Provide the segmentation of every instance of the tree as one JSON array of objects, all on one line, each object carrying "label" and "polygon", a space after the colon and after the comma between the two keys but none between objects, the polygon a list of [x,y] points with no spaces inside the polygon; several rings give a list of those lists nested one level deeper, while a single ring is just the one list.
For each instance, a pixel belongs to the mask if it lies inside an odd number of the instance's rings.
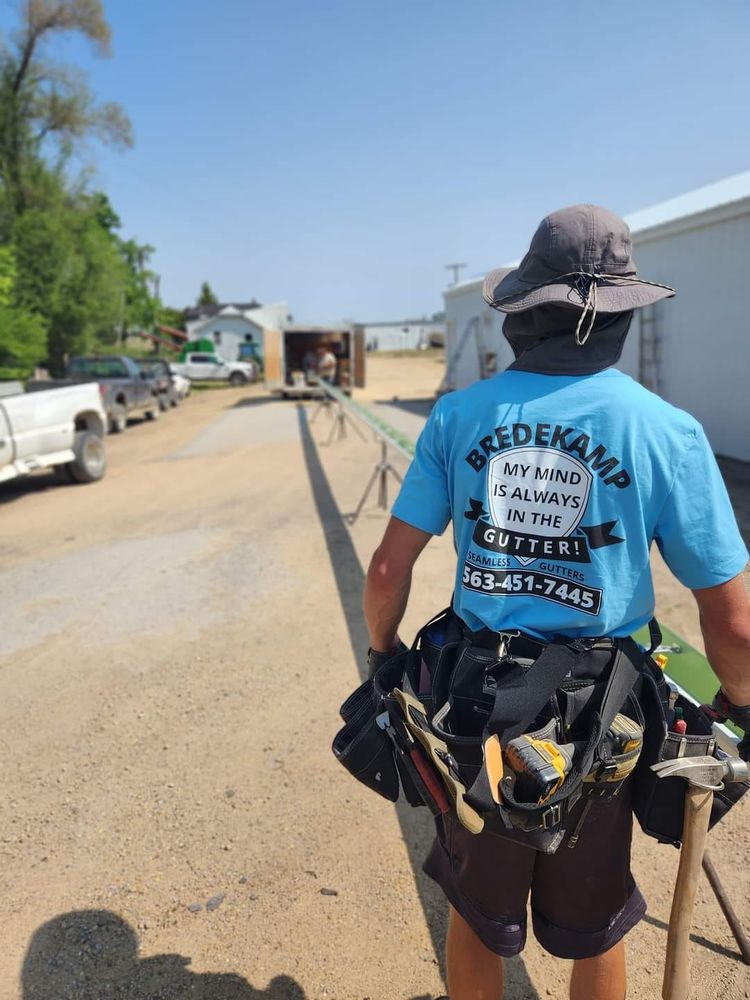
[{"label": "tree", "polygon": [[157,316],[157,323],[165,327],[169,327],[181,331],[185,331],[185,319],[184,310],[164,305],[159,305]]},{"label": "tree", "polygon": [[201,286],[200,293],[196,303],[198,306],[211,305],[218,305],[220,301],[212,289],[208,281],[204,281]]},{"label": "tree", "polygon": [[69,354],[88,351],[100,344],[113,344],[122,328],[152,326],[159,305],[148,284],[155,276],[146,268],[153,247],[120,238],[120,220],[105,194],[88,191],[85,178],[69,179],[71,159],[93,138],[122,147],[133,145],[130,123],[118,104],[97,104],[82,74],[70,67],[58,64],[46,56],[47,43],[60,35],[77,34],[88,40],[101,55],[109,55],[110,35],[101,0],[22,0],[20,29],[0,50],[0,311],[0,364],[7,370],[15,360],[22,368],[46,358],[53,370],[61,368]]},{"label": "tree", "polygon": [[120,242],[120,251],[126,265],[127,275],[125,295],[125,324],[127,328],[140,330],[153,327],[156,322],[159,303],[151,289],[156,277],[155,273],[146,266],[155,248],[146,244],[141,245],[132,239]]},{"label": "tree", "polygon": [[8,190],[10,210],[18,215],[29,205],[36,167],[46,147],[56,150],[59,164],[64,164],[89,136],[123,148],[133,145],[131,125],[121,106],[114,103],[97,104],[82,74],[73,68],[58,64],[44,57],[45,43],[56,36],[73,32],[85,36],[100,55],[109,56],[111,35],[100,0],[23,0],[22,25],[10,46],[0,50],[0,178]]},{"label": "tree", "polygon": [[0,377],[7,378],[23,377],[43,353],[45,344],[45,324],[40,317],[13,306],[14,289],[17,273],[15,257],[11,247],[0,247]]}]

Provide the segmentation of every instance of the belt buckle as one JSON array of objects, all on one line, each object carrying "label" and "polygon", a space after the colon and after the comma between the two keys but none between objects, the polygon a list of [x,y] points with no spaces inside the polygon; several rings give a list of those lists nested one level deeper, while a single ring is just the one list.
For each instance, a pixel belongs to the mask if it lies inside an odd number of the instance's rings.
[{"label": "belt buckle", "polygon": [[562,813],[561,804],[557,803],[548,807],[542,815],[542,825],[545,830],[549,830],[552,826],[557,824],[561,821]]}]

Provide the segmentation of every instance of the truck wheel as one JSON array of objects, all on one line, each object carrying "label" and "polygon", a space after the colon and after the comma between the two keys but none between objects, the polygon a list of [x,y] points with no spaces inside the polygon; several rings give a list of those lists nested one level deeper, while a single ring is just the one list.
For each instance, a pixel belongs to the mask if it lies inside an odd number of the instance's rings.
[{"label": "truck wheel", "polygon": [[159,399],[159,408],[161,412],[166,412],[170,406],[168,398],[164,394],[160,394]]},{"label": "truck wheel", "polygon": [[233,372],[230,377],[229,381],[232,386],[237,387],[245,384],[247,380],[245,376],[240,372]]},{"label": "truck wheel", "polygon": [[67,464],[66,468],[71,480],[78,483],[88,483],[98,481],[104,476],[106,469],[106,454],[103,439],[93,432],[89,431],[80,431],[75,434],[73,449],[76,457],[73,461]]},{"label": "truck wheel", "polygon": [[119,404],[115,404],[111,409],[109,415],[109,429],[110,433],[120,433],[124,432],[127,426],[127,413],[124,407]]}]

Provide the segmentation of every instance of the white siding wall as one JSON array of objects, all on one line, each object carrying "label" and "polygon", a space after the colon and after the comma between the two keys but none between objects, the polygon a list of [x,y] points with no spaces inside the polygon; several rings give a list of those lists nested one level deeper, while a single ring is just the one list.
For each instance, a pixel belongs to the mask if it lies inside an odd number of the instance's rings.
[{"label": "white siding wall", "polygon": [[[465,341],[461,353],[457,355],[465,330],[473,318],[479,317],[482,327],[485,350],[497,352],[497,371],[503,370],[513,361],[513,354],[501,332],[503,315],[485,305],[481,292],[482,281],[478,281],[447,290],[444,296],[446,315],[446,365],[451,374],[451,388],[462,388],[477,380],[480,374],[478,345],[473,334]],[[456,359],[451,371],[452,359]]]},{"label": "white siding wall", "polygon": [[[246,335],[251,334],[256,343],[262,343],[262,331],[259,327],[242,317],[227,317],[217,316],[193,328],[191,332],[191,339],[205,338],[216,344],[216,353],[229,361],[237,361],[240,342],[244,342]],[[218,343],[214,335],[217,330],[221,334]]]},{"label": "white siding wall", "polygon": [[750,216],[743,216],[647,242],[647,233],[634,239],[636,260],[640,275],[673,285],[677,290],[675,298],[658,304],[656,329],[661,341],[660,392],[669,402],[692,413],[703,425],[714,450],[719,454],[750,462],[750,322],[748,318],[749,303],[745,292],[750,268]]}]

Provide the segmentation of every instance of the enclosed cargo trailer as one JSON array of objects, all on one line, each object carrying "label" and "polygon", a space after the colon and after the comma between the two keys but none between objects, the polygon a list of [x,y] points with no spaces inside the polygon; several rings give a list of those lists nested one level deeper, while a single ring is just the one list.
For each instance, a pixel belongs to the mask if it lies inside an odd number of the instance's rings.
[{"label": "enclosed cargo trailer", "polygon": [[266,387],[272,391],[288,397],[314,396],[320,390],[316,387],[320,358],[323,353],[330,353],[335,357],[336,363],[332,383],[350,395],[354,387],[360,388],[365,386],[365,348],[364,331],[361,326],[343,327],[324,327],[296,325],[280,331],[264,330],[264,375]]}]

